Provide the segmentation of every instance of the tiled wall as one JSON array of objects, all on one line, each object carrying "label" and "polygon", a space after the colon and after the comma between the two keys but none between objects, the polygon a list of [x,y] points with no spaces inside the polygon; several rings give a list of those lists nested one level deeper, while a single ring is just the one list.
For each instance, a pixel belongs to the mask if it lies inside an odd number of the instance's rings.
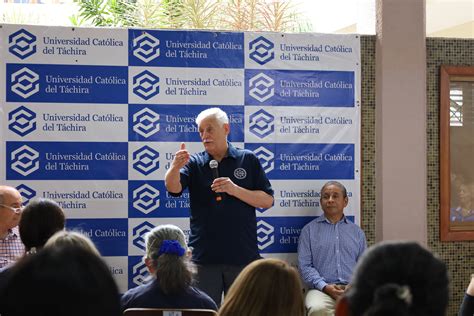
[{"label": "tiled wall", "polygon": [[[474,241],[466,242],[441,242],[439,238],[439,102],[439,65],[474,66],[474,40],[430,38],[427,41],[427,172],[428,176],[427,187],[428,247],[443,259],[448,266],[451,280],[450,291],[450,303],[448,315],[456,316],[471,274],[474,272]],[[361,36],[362,78],[362,144],[361,148],[362,156],[362,227],[366,233],[370,246],[375,242],[375,100],[375,36]]]}]

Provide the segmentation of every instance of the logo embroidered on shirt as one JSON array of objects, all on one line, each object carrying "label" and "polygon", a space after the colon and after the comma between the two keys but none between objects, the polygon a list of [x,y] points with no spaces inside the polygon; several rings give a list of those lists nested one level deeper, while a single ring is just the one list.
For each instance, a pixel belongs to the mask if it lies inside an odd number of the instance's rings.
[{"label": "logo embroidered on shirt", "polygon": [[242,168],[238,168],[234,170],[234,176],[238,179],[242,179],[246,178],[247,174],[246,170]]}]

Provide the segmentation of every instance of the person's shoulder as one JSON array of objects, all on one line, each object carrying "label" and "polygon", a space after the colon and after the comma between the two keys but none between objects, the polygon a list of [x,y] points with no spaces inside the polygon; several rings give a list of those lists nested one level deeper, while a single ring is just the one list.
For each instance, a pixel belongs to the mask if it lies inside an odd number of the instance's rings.
[{"label": "person's shoulder", "polygon": [[232,147],[230,152],[236,156],[255,157],[256,159],[256,156],[254,152],[248,149],[244,148],[236,147]]},{"label": "person's shoulder", "polygon": [[206,162],[209,158],[209,157],[206,151],[200,151],[202,152],[197,152],[190,155],[190,158],[188,164],[202,164]]},{"label": "person's shoulder", "polygon": [[202,151],[200,152],[196,152],[191,154],[190,156],[190,160],[200,160],[204,159],[208,155],[206,151]]},{"label": "person's shoulder", "polygon": [[197,298],[203,302],[205,302],[208,307],[210,308],[212,307],[213,309],[217,308],[217,306],[211,297],[207,294],[201,290],[195,287],[191,286],[190,286],[188,290],[195,298]]},{"label": "person's shoulder", "polygon": [[195,296],[207,298],[208,297],[210,298],[205,292],[194,286],[189,286],[188,288],[188,292],[193,295]]},{"label": "person's shoulder", "polygon": [[320,216],[313,219],[304,225],[301,232],[309,230],[313,227],[317,226],[321,221],[321,216]]},{"label": "person's shoulder", "polygon": [[357,230],[361,230],[360,226],[352,221],[353,220],[349,220],[346,216],[346,223],[352,227]]},{"label": "person's shoulder", "polygon": [[146,291],[151,285],[151,281],[150,283],[146,283],[130,289],[128,290],[123,294],[122,293],[122,298],[131,298],[141,294]]},{"label": "person's shoulder", "polygon": [[353,234],[358,236],[362,239],[366,239],[365,234],[365,233],[359,225],[346,218],[346,222],[349,228],[352,233]]}]

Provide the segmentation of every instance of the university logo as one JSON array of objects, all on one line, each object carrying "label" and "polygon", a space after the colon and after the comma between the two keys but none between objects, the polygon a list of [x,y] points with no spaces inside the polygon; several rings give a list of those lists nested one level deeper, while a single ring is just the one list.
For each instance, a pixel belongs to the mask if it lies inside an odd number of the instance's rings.
[{"label": "university logo", "polygon": [[19,148],[11,152],[11,169],[24,176],[27,176],[39,169],[39,153],[35,150],[26,145],[24,145]]},{"label": "university logo", "polygon": [[160,195],[160,191],[152,186],[148,184],[144,184],[138,188],[133,191],[133,207],[143,213],[148,214],[158,208],[160,204],[159,195]]},{"label": "university logo", "polygon": [[146,138],[147,138],[158,132],[160,129],[160,125],[158,122],[160,118],[159,114],[156,113],[149,108],[145,108],[138,112],[133,115],[133,131]]},{"label": "university logo", "polygon": [[274,132],[274,116],[262,109],[261,109],[254,113],[249,116],[249,131],[260,138],[264,138]]},{"label": "university logo", "polygon": [[149,277],[149,273],[147,268],[144,262],[141,261],[132,267],[132,282],[136,285],[141,285],[145,283],[145,282]]},{"label": "university logo", "polygon": [[141,60],[146,63],[160,56],[160,52],[159,46],[160,42],[158,39],[146,32],[143,32],[141,35],[133,39],[133,55]]},{"label": "university logo", "polygon": [[38,92],[39,90],[39,75],[29,69],[24,67],[11,75],[11,84],[12,82],[11,90],[18,95],[25,99]]},{"label": "university logo", "polygon": [[249,57],[256,62],[261,65],[263,65],[270,61],[274,59],[274,52],[273,50],[274,46],[273,42],[270,41],[264,37],[260,36],[249,43]]},{"label": "university logo", "polygon": [[262,167],[266,173],[270,172],[270,171],[274,170],[274,153],[263,146],[261,146],[254,150],[254,154],[256,155],[260,162]]},{"label": "university logo", "polygon": [[245,179],[247,175],[247,173],[245,169],[243,168],[238,168],[234,170],[234,177],[238,179]]},{"label": "university logo", "polygon": [[24,29],[21,29],[14,33],[9,36],[9,52],[19,58],[24,59],[30,56],[36,52],[36,36],[32,34]]},{"label": "university logo", "polygon": [[146,250],[146,247],[144,237],[145,234],[153,229],[155,226],[150,223],[146,221],[141,224],[133,228],[132,235],[133,240],[132,243],[138,248],[142,250]]},{"label": "university logo", "polygon": [[264,73],[260,73],[252,77],[249,81],[249,95],[258,101],[263,102],[274,96],[274,80],[265,74]]},{"label": "university logo", "polygon": [[133,153],[133,168],[138,171],[144,175],[147,175],[159,169],[159,152],[146,145],[141,148],[137,150]]},{"label": "university logo", "polygon": [[274,227],[262,220],[257,221],[257,236],[258,246],[259,250],[263,250],[274,243]]},{"label": "university logo", "polygon": [[8,113],[8,118],[9,122],[8,129],[20,136],[25,136],[35,130],[36,130],[36,113],[30,110],[24,106],[20,106],[20,107]]},{"label": "university logo", "polygon": [[36,191],[29,187],[23,184],[18,185],[16,188],[21,195],[22,197],[23,202],[22,203],[23,206],[26,206],[30,200],[36,196]]},{"label": "university logo", "polygon": [[147,70],[146,70],[133,77],[133,92],[137,95],[145,100],[147,100],[158,94],[159,94],[159,81],[160,81],[159,77]]}]

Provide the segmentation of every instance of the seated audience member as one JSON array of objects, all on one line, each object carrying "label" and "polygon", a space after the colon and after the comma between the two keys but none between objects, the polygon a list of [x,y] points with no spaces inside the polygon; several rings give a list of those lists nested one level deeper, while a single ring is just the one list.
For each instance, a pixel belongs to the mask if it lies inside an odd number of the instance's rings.
[{"label": "seated audience member", "polygon": [[[26,249],[26,254],[31,254],[42,248],[50,236],[51,237],[57,231],[64,229],[65,219],[64,213],[60,206],[55,201],[47,199],[34,199],[23,209],[21,218],[19,222],[19,229],[20,237]],[[0,270],[0,288],[4,286],[7,277],[12,264],[6,266]]]},{"label": "seated audience member", "polygon": [[152,277],[150,282],[139,286],[129,290],[121,298],[122,310],[129,308],[182,308],[209,309],[218,310],[215,302],[206,294],[193,286],[196,268],[190,260],[191,253],[187,248],[184,232],[178,227],[173,225],[159,225],[145,235],[146,253],[144,257],[145,263]]},{"label": "seated audience member", "polygon": [[25,249],[21,241],[18,229],[18,225],[23,207],[22,206],[22,198],[18,190],[13,187],[0,185],[0,269],[14,262],[24,255]]},{"label": "seated audience member", "polygon": [[76,246],[82,248],[100,257],[101,256],[99,252],[90,238],[83,234],[78,232],[72,231],[60,231],[56,233],[46,242],[45,247],[54,247],[65,246],[63,247]]},{"label": "seated audience member", "polygon": [[348,220],[344,214],[344,209],[348,204],[348,198],[346,188],[340,183],[336,181],[329,181],[322,187],[320,197],[320,204],[324,214],[304,226],[299,237],[298,252],[298,262],[300,274],[302,279],[309,289],[305,299],[305,304],[308,311],[308,316],[325,316],[334,315],[336,299],[343,294],[347,285],[350,281],[353,269],[359,258],[366,248],[366,240],[364,232],[355,224]]},{"label": "seated audience member", "polygon": [[34,254],[24,257],[11,267],[7,285],[0,293],[0,315],[5,316],[29,316],[34,315],[43,316],[117,316],[121,315],[118,289],[107,265],[95,254],[77,245],[46,247]]},{"label": "seated audience member", "polygon": [[231,287],[219,312],[219,316],[301,316],[305,315],[305,310],[303,298],[302,285],[297,270],[284,261],[277,259],[262,259],[250,263],[239,275]]},{"label": "seated audience member", "polygon": [[449,281],[445,264],[426,249],[414,242],[384,242],[369,248],[362,257],[356,267],[350,287],[338,303],[336,311],[336,316],[444,316],[448,303],[448,285]]},{"label": "seated audience member", "polygon": [[467,289],[459,312],[459,316],[473,316],[474,314],[474,274],[473,276],[472,274],[470,283]]},{"label": "seated audience member", "polygon": [[458,203],[456,207],[450,209],[450,220],[453,222],[461,222],[470,221],[470,222],[474,221],[474,182],[469,183],[461,183],[456,193],[458,198]]},{"label": "seated audience member", "polygon": [[55,201],[48,199],[41,198],[32,200],[23,210],[19,225],[19,230],[21,239],[25,247],[27,253],[33,253],[42,248],[51,236],[64,229],[65,221],[65,217],[64,212],[60,206]]}]

